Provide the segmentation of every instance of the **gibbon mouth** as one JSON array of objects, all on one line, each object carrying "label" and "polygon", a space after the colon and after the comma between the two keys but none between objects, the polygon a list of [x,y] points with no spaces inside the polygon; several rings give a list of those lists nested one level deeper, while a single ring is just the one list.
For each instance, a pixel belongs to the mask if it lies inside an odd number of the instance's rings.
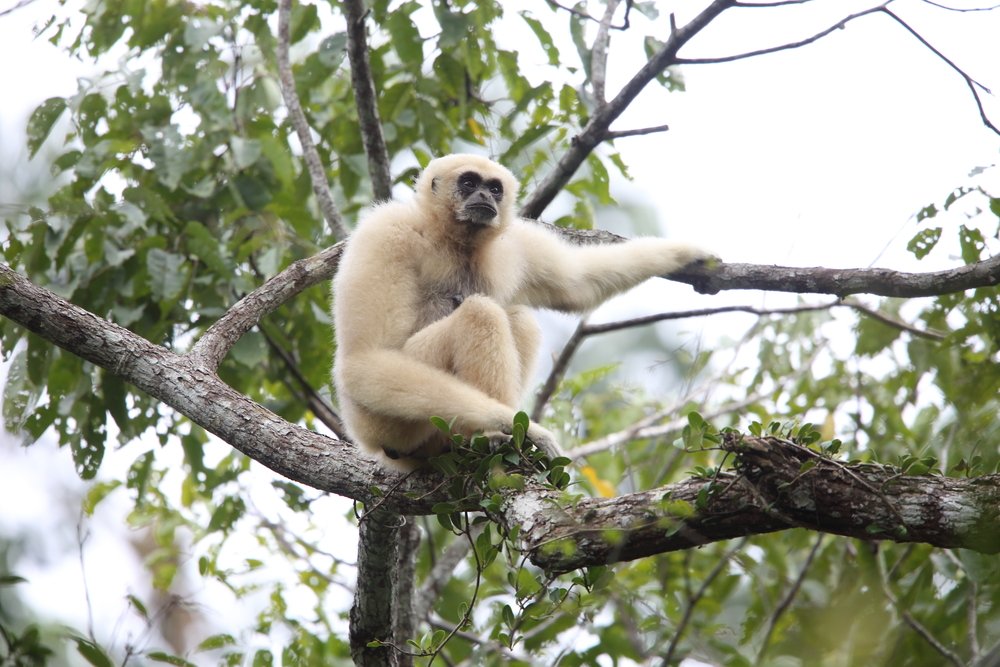
[{"label": "gibbon mouth", "polygon": [[468,205],[468,208],[473,209],[480,211],[489,211],[492,215],[496,215],[497,211],[495,207],[490,204],[483,202],[473,203]]}]

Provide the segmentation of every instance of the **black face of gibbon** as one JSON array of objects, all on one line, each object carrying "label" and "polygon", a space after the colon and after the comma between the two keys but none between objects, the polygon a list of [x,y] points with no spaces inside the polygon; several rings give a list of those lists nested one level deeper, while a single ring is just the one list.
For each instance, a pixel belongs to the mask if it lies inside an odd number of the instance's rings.
[{"label": "black face of gibbon", "polygon": [[461,204],[456,215],[456,219],[478,225],[487,225],[497,216],[499,204],[503,197],[503,187],[499,179],[492,178],[484,180],[479,173],[472,171],[466,171],[459,176],[456,183],[456,193]]}]

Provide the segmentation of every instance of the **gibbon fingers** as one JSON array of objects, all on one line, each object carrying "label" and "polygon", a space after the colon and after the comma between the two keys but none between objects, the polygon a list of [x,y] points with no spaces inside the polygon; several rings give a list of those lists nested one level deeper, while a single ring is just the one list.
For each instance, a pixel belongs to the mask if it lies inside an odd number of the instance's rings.
[{"label": "gibbon fingers", "polygon": [[[517,218],[514,208],[519,184],[507,169],[481,156],[456,154],[431,161],[418,179],[412,202],[386,202],[373,207],[349,238],[333,287],[336,347],[334,377],[342,415],[351,438],[370,451],[383,453],[399,467],[409,468],[447,448],[447,439],[430,422],[431,415],[454,421],[454,430],[465,435],[509,433],[521,394],[530,381],[541,334],[529,307],[583,312],[651,277],[672,273],[690,264],[714,257],[710,253],[686,244],[648,237],[614,245],[572,246],[538,224]],[[526,435],[549,456],[564,455],[554,435],[533,423]]]}]

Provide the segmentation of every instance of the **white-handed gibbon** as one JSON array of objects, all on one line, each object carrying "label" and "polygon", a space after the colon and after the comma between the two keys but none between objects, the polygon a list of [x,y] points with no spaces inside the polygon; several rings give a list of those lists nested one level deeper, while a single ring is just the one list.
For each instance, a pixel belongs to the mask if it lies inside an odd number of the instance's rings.
[{"label": "white-handed gibbon", "polygon": [[[429,420],[433,415],[453,422],[454,431],[465,435],[509,433],[522,391],[530,381],[541,334],[529,307],[583,312],[651,277],[668,274],[713,255],[695,247],[658,238],[643,238],[612,245],[573,246],[538,224],[518,218],[515,211],[518,182],[507,169],[481,156],[454,154],[431,161],[418,180],[413,201],[376,204],[350,236],[333,285],[336,348],[334,375],[341,413],[352,440],[407,467],[446,449],[448,440]],[[550,457],[563,454],[553,434],[532,423],[527,436]]]}]

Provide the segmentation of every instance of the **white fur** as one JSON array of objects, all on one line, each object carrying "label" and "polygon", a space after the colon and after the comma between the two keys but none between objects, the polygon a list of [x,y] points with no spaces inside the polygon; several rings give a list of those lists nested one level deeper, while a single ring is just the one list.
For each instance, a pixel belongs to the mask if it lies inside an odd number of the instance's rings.
[{"label": "white fur", "polygon": [[[372,451],[392,450],[406,458],[420,459],[440,452],[446,444],[429,421],[431,415],[454,421],[456,430],[466,435],[509,431],[521,395],[530,378],[541,335],[528,306],[583,312],[653,276],[668,274],[712,255],[689,245],[649,237],[612,245],[572,246],[538,224],[519,219],[514,212],[517,182],[507,169],[484,158],[470,155],[452,155],[430,162],[417,184],[417,195],[411,203],[391,202],[374,206],[350,238],[334,282],[334,316],[337,342],[334,375],[342,415],[352,439]],[[459,174],[472,170],[502,182],[505,192],[497,218],[489,226],[477,228],[456,218],[455,182]],[[527,435],[551,455],[562,454],[553,435],[533,423]],[[447,307],[450,293],[465,298],[458,307]]]}]

